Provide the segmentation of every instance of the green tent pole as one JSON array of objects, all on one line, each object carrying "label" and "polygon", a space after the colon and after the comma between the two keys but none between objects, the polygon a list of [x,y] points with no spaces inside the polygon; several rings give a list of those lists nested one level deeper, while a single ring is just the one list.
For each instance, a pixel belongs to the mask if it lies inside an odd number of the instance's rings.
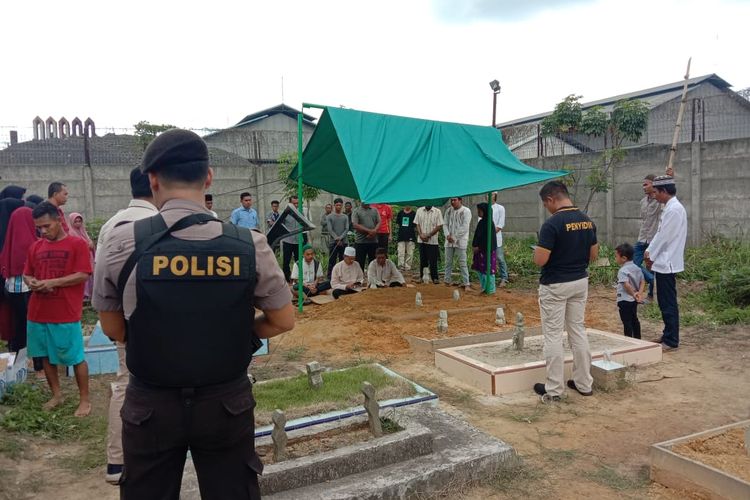
[{"label": "green tent pole", "polygon": [[490,279],[491,281],[491,266],[492,262],[491,247],[491,238],[497,236],[492,234],[492,191],[488,195],[488,204],[487,214],[485,214],[487,225],[487,238],[486,275],[485,292],[489,295],[491,288]]},{"label": "green tent pole", "polygon": [[[297,186],[298,204],[300,213],[304,214],[303,207],[303,185],[302,181],[303,163],[303,114],[301,111],[298,115],[298,165],[297,178],[298,176]],[[303,291],[303,254],[302,250],[303,246],[303,233],[298,234],[298,308],[299,312],[303,311],[304,294]]]}]

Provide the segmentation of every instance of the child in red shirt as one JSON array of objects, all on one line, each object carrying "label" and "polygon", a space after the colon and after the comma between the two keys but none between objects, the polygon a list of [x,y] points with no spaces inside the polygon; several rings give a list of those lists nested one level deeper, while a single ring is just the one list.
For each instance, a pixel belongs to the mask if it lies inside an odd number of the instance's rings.
[{"label": "child in red shirt", "polygon": [[57,207],[48,202],[43,202],[33,210],[32,215],[35,224],[42,237],[30,247],[22,278],[32,292],[28,307],[28,350],[30,357],[44,357],[44,371],[52,393],[52,398],[43,407],[48,410],[62,404],[62,397],[56,365],[73,366],[80,396],[80,403],[74,415],[81,417],[88,415],[91,409],[88,387],[88,367],[84,357],[81,321],[84,286],[92,271],[88,245],[82,239],[68,236],[63,229]]}]

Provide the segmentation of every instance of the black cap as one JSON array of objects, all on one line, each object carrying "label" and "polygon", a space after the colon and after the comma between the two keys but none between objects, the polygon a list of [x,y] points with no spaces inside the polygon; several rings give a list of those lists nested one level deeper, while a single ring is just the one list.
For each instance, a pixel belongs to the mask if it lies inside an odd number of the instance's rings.
[{"label": "black cap", "polygon": [[205,196],[205,201],[212,201],[213,199],[213,198],[212,194],[206,193]]},{"label": "black cap", "polygon": [[207,146],[200,136],[191,131],[179,129],[171,129],[157,136],[146,149],[143,156],[141,168],[144,173],[156,172],[167,167],[171,170],[179,169],[183,167],[208,167],[209,158]]}]

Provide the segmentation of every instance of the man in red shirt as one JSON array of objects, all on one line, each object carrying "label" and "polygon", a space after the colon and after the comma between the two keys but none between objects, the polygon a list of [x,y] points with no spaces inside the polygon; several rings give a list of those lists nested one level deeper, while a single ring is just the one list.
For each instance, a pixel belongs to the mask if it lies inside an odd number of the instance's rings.
[{"label": "man in red shirt", "polygon": [[393,216],[391,205],[386,204],[371,204],[371,206],[377,210],[380,216],[380,224],[377,231],[378,248],[383,248],[388,249],[389,238],[391,231],[391,223]]},{"label": "man in red shirt", "polygon": [[23,274],[24,281],[32,292],[28,307],[28,352],[31,357],[43,357],[44,371],[52,393],[52,398],[44,405],[44,409],[49,410],[61,404],[63,400],[56,365],[73,366],[81,400],[74,416],[82,417],[88,415],[91,409],[88,386],[88,368],[84,355],[81,321],[84,286],[92,271],[88,245],[84,240],[66,235],[57,207],[49,202],[43,202],[33,209],[32,216],[41,237],[30,247]]}]

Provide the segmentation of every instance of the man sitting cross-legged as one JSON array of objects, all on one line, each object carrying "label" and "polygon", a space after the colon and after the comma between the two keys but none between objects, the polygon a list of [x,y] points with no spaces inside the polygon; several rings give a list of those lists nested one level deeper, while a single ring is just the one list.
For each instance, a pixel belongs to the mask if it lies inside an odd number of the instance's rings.
[{"label": "man sitting cross-legged", "polygon": [[367,274],[367,281],[370,286],[374,285],[379,288],[388,287],[402,287],[405,283],[405,279],[397,267],[391,260],[387,258],[387,252],[385,248],[378,248],[376,251],[376,259],[369,264]]},{"label": "man sitting cross-legged", "polygon": [[344,253],[344,260],[335,265],[332,272],[332,278],[330,283],[333,290],[332,295],[336,299],[345,294],[352,294],[361,291],[362,282],[364,281],[364,276],[361,268],[355,260],[356,252],[354,247],[346,247]]},{"label": "man sitting cross-legged", "polygon": [[[314,296],[331,288],[330,281],[324,281],[324,275],[319,261],[314,258],[314,251],[311,245],[307,244],[303,246],[303,262],[302,266],[303,282],[303,292],[307,297]],[[292,292],[296,296],[298,289],[299,270],[296,261],[292,267],[291,280]]]}]

